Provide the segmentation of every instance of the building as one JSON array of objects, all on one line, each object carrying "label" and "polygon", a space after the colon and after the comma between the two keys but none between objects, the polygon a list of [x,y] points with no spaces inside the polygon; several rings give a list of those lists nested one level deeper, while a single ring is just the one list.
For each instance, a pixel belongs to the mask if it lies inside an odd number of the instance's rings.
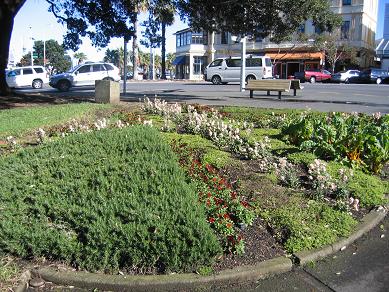
[{"label": "building", "polygon": [[[189,28],[176,32],[176,58],[173,63],[176,67],[176,78],[180,79],[201,80],[204,67],[214,59],[218,57],[239,56],[241,45],[233,41],[233,36],[227,32],[216,33],[194,32]],[[374,62],[375,36],[377,21],[378,0],[331,0],[331,9],[342,17],[343,21],[338,42],[357,48],[357,67],[364,68],[371,66]],[[274,65],[274,74],[282,78],[286,78],[296,72],[311,68],[319,68],[325,66],[325,56],[324,52],[313,51],[312,40],[300,42],[296,37],[294,41],[279,44],[273,43],[267,38],[255,38],[247,41],[247,54],[261,55],[265,54],[271,57]],[[320,33],[310,20],[299,28],[299,32],[308,35]]]},{"label": "building", "polygon": [[389,3],[386,3],[385,8],[384,25],[383,34],[383,38],[379,40],[378,39],[378,44],[376,50],[376,55],[380,58],[381,62],[381,69],[384,69],[389,70]]}]

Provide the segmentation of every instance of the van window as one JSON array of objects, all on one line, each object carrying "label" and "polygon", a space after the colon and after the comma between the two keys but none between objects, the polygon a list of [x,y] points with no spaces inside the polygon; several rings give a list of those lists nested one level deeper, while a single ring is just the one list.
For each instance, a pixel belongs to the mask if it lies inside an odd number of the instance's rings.
[{"label": "van window", "polygon": [[269,58],[265,58],[265,63],[266,67],[271,67],[272,65],[271,59]]},{"label": "van window", "polygon": [[93,67],[93,72],[105,71],[105,69],[102,64],[96,64],[92,65]]},{"label": "van window", "polygon": [[107,64],[104,64],[104,65],[107,71],[108,70],[114,70],[114,69],[111,65]]},{"label": "van window", "polygon": [[24,68],[23,71],[23,75],[28,75],[33,74],[33,72],[31,68]]},{"label": "van window", "polygon": [[209,66],[210,67],[214,67],[221,66],[223,61],[222,59],[216,59],[218,60],[214,60]]},{"label": "van window", "polygon": [[262,59],[258,58],[249,58],[247,59],[246,60],[246,66],[249,67],[262,67]]},{"label": "van window", "polygon": [[34,67],[35,72],[38,73],[43,73],[43,68],[38,67]]},{"label": "van window", "polygon": [[226,59],[227,68],[228,67],[241,67],[241,59]]}]

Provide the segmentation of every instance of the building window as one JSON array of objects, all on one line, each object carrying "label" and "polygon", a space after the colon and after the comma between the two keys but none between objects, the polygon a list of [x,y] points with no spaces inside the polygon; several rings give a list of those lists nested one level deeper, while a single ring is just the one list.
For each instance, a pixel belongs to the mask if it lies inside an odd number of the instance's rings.
[{"label": "building window", "polygon": [[317,34],[321,34],[322,33],[322,29],[318,26],[315,26],[315,33]]},{"label": "building window", "polygon": [[341,39],[349,39],[350,22],[351,21],[344,21],[341,28]]},{"label": "building window", "polygon": [[186,35],[186,45],[190,45],[191,43],[192,33],[191,32],[187,32]]},{"label": "building window", "polygon": [[352,0],[343,0],[342,3],[344,5],[351,5]]},{"label": "building window", "polygon": [[202,74],[204,67],[204,58],[201,56],[194,56],[194,72],[192,72],[196,75],[198,75]]},{"label": "building window", "polygon": [[192,44],[203,44],[203,33],[201,32],[193,32],[192,35]]},{"label": "building window", "polygon": [[203,31],[203,45],[208,45],[208,35],[207,31]]},{"label": "building window", "polygon": [[222,31],[221,34],[221,44],[228,44],[228,32],[224,31]]}]

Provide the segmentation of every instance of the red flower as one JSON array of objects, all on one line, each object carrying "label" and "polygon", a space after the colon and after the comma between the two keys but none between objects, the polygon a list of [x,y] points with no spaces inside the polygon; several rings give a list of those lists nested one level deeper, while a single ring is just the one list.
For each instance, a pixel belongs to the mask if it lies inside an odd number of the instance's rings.
[{"label": "red flower", "polygon": [[210,222],[208,223],[212,223],[211,224],[215,222],[215,219],[212,217],[210,217],[208,221]]},{"label": "red flower", "polygon": [[222,216],[226,219],[230,219],[230,218],[229,214],[226,213]]},{"label": "red flower", "polygon": [[232,193],[231,191],[231,197],[232,199],[236,199],[237,194],[234,190]]},{"label": "red flower", "polygon": [[242,203],[240,204],[246,208],[250,207],[249,206],[249,205],[246,201],[242,201],[239,203]]},{"label": "red flower", "polygon": [[209,199],[206,201],[206,205],[209,206],[210,206],[211,203]]},{"label": "red flower", "polygon": [[212,196],[210,192],[208,192],[207,195],[208,199],[209,198]]},{"label": "red flower", "polygon": [[217,178],[215,176],[212,180],[213,182],[217,182]]}]

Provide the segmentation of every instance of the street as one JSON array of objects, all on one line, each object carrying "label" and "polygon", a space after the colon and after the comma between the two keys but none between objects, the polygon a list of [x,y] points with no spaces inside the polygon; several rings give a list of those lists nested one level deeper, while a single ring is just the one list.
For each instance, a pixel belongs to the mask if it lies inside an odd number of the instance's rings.
[{"label": "street", "polygon": [[[280,101],[277,97],[277,92],[272,92],[271,96],[267,96],[265,92],[254,92],[254,99],[249,99],[249,92],[239,92],[239,84],[216,85],[206,82],[164,81],[128,81],[127,86],[126,94],[122,94],[122,101],[137,101],[145,96],[152,97],[157,96],[168,101],[175,102],[197,103],[211,105],[228,105],[267,108],[287,108],[302,109],[309,108],[320,111],[335,111],[372,113],[376,112],[389,113],[389,85],[363,84],[353,84],[303,83],[304,89],[297,91],[297,96],[293,97],[293,92],[283,93]],[[61,92],[46,85],[43,89],[37,90],[30,88],[17,89],[18,92],[27,92],[48,94],[52,96],[67,97],[93,98],[94,94],[94,87],[80,88],[73,88],[68,92]],[[121,90],[123,93],[123,84],[121,84]]]}]

